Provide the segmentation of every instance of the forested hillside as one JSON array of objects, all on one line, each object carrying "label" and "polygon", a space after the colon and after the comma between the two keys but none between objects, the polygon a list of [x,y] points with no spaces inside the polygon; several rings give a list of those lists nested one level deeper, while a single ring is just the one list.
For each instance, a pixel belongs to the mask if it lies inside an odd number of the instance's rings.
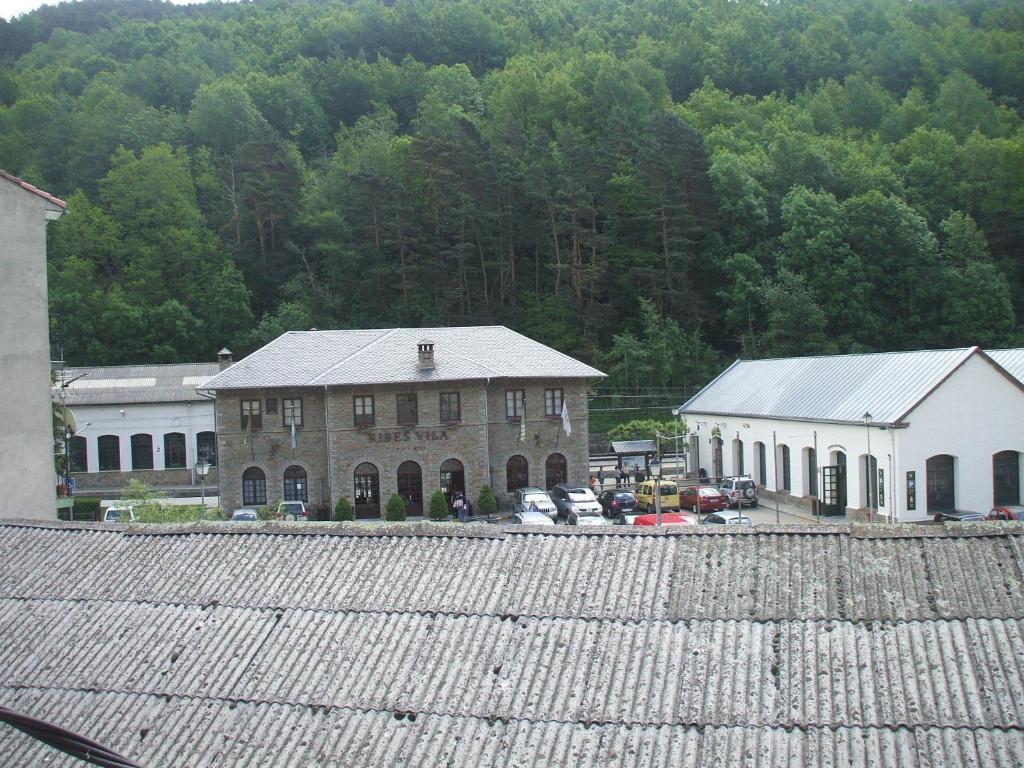
[{"label": "forested hillside", "polygon": [[69,363],[94,364],[210,359],[225,344],[242,353],[288,329],[503,323],[606,369],[619,387],[700,384],[733,357],[1023,343],[1019,319],[1024,316],[1024,9],[1018,0],[635,0],[359,0],[355,3],[286,1],[180,7],[143,0],[82,0],[0,23],[0,166],[68,200],[70,212],[49,229],[51,310],[62,317]]}]

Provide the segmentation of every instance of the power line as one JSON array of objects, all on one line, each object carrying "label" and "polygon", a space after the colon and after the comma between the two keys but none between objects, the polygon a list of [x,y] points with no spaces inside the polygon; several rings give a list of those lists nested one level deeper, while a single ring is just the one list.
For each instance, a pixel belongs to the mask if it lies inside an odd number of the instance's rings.
[{"label": "power line", "polygon": [[140,764],[84,736],[52,723],[0,706],[0,721],[5,723],[58,750],[88,763],[105,768],[141,768]]}]

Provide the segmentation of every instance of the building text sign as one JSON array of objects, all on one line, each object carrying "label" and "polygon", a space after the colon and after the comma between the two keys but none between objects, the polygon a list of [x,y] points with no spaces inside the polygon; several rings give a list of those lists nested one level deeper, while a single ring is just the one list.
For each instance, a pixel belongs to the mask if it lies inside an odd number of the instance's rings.
[{"label": "building text sign", "polygon": [[367,431],[368,442],[378,444],[436,441],[448,440],[448,428],[442,429],[406,429],[379,431]]}]

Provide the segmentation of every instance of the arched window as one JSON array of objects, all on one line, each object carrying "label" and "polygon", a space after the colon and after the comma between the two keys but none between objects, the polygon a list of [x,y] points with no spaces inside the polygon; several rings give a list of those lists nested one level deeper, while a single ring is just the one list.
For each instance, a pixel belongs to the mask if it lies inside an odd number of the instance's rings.
[{"label": "arched window", "polygon": [[465,484],[464,467],[461,461],[454,459],[448,459],[441,464],[440,471],[440,489],[447,496],[454,492],[458,491],[464,493],[466,492]]},{"label": "arched window", "polygon": [[712,438],[712,479],[716,481],[723,476],[723,442],[720,437],[716,436]]},{"label": "arched window", "polygon": [[553,453],[547,457],[545,464],[546,488],[550,489],[556,485],[567,482],[567,462],[565,456],[559,453]]},{"label": "arched window", "polygon": [[873,455],[869,457],[866,453],[859,457],[859,463],[862,479],[859,500],[862,507],[878,509],[878,464],[877,457]]},{"label": "arched window", "polygon": [[929,513],[949,511],[954,511],[955,505],[954,456],[942,454],[931,457],[926,462],[927,490],[927,509]]},{"label": "arched window", "polygon": [[87,467],[88,452],[87,445],[87,438],[76,435],[72,437],[70,447],[70,468],[72,472],[87,472]]},{"label": "arched window", "polygon": [[284,501],[300,501],[308,503],[308,493],[307,472],[300,466],[294,465],[288,467],[284,473]]},{"label": "arched window", "polygon": [[1021,500],[1020,493],[1020,452],[1009,450],[993,454],[993,492],[994,506],[1019,505]]},{"label": "arched window", "polygon": [[130,437],[132,470],[149,470],[154,468],[153,457],[153,442],[151,434],[135,434]]},{"label": "arched window", "polygon": [[120,462],[120,456],[119,437],[115,435],[103,435],[98,438],[98,447],[99,471],[119,471],[121,467]]},{"label": "arched window", "polygon": [[243,505],[265,505],[267,502],[266,489],[266,477],[264,472],[258,467],[249,467],[243,474]]},{"label": "arched window", "polygon": [[204,459],[213,466],[217,466],[216,445],[216,437],[214,432],[210,431],[198,432],[196,438],[196,453],[197,459]]},{"label": "arched window", "polygon": [[778,445],[778,454],[776,459],[779,463],[778,469],[777,488],[787,492],[791,490],[791,459],[789,446],[785,444]]},{"label": "arched window", "polygon": [[734,474],[741,476],[745,474],[744,459],[744,448],[743,441],[737,437],[733,442],[733,460]]},{"label": "arched window", "polygon": [[416,461],[408,460],[399,465],[397,473],[397,489],[399,494],[405,502],[407,515],[422,515],[423,511],[422,476],[422,471],[420,466]]},{"label": "arched window", "polygon": [[529,485],[529,480],[528,463],[525,457],[520,455],[516,455],[509,458],[506,464],[507,487],[507,491],[511,493],[518,489]]},{"label": "arched window", "polygon": [[165,468],[184,468],[186,465],[186,444],[185,435],[181,433],[168,433],[164,435],[164,454]]},{"label": "arched window", "polygon": [[757,475],[754,479],[759,485],[766,485],[767,472],[766,457],[766,445],[762,442],[754,442]]},{"label": "arched window", "polygon": [[804,454],[804,463],[806,474],[805,495],[817,497],[818,493],[818,475],[816,451],[812,448],[805,448],[803,452]]},{"label": "arched window", "polygon": [[370,463],[362,463],[354,470],[354,510],[356,519],[380,518],[379,473],[377,467]]}]

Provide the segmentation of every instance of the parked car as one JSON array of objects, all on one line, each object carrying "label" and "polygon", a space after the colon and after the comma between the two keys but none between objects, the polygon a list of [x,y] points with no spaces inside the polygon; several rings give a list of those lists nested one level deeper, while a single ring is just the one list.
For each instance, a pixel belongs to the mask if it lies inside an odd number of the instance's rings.
[{"label": "parked car", "polygon": [[509,520],[509,524],[518,525],[545,525],[549,526],[554,525],[554,522],[548,514],[540,511],[533,511],[526,509],[515,513]]},{"label": "parked car", "polygon": [[1024,508],[1020,507],[994,507],[985,519],[992,521],[1024,521]]},{"label": "parked car", "polygon": [[610,521],[605,518],[599,505],[595,508],[591,506],[585,506],[577,504],[567,517],[567,524],[578,526],[596,526],[609,525]]},{"label": "parked car", "polygon": [[654,493],[657,486],[660,490],[661,502],[661,508],[663,512],[668,511],[680,511],[678,486],[675,482],[665,481],[648,480],[641,482],[638,486],[635,494],[638,508],[645,512],[655,511]]},{"label": "parked car", "polygon": [[550,496],[542,488],[527,486],[516,490],[513,500],[513,513],[528,511],[532,503],[536,506],[537,510],[546,515],[553,521],[557,516],[557,509]]},{"label": "parked car", "polygon": [[729,508],[739,508],[744,505],[758,507],[759,495],[757,484],[748,476],[733,476],[724,478],[719,487],[719,491],[726,496]]},{"label": "parked car", "polygon": [[641,512],[637,509],[634,509],[632,513],[620,513],[613,518],[612,523],[615,525],[633,525],[636,518],[640,516]]},{"label": "parked car", "polygon": [[231,521],[252,522],[258,521],[258,514],[256,509],[250,508],[241,508],[233,511],[231,517]]},{"label": "parked car", "polygon": [[728,505],[728,498],[715,486],[685,486],[680,492],[680,506],[685,509],[689,509],[693,512],[712,512],[724,510]]},{"label": "parked car", "polygon": [[276,513],[276,518],[280,520],[307,521],[308,519],[307,511],[302,501],[284,501],[279,504]]},{"label": "parked car", "polygon": [[106,509],[103,516],[103,522],[108,523],[127,523],[137,521],[132,506],[111,506]]},{"label": "parked car", "polygon": [[742,514],[741,510],[731,511],[726,510],[710,514],[702,520],[702,524],[723,525],[752,525],[752,520],[748,517]]},{"label": "parked car", "polygon": [[933,520],[935,523],[958,522],[968,522],[985,521],[986,517],[980,513],[972,512],[963,512],[954,511],[950,512],[940,512],[935,514]]},{"label": "parked car", "polygon": [[633,514],[636,507],[636,498],[633,492],[620,490],[605,490],[598,497],[598,501],[601,506],[604,515],[609,518],[613,518],[620,514]]},{"label": "parked car", "polygon": [[557,509],[557,516],[567,519],[572,512],[581,511],[593,511],[600,515],[601,507],[596,498],[589,488],[578,486],[571,486],[560,484],[551,489],[550,496]]},{"label": "parked car", "polygon": [[[662,526],[695,525],[697,521],[692,516],[679,513],[663,513],[661,516],[661,522]],[[645,514],[637,516],[633,521],[633,525],[638,526],[657,526],[657,513],[654,514]]]}]

